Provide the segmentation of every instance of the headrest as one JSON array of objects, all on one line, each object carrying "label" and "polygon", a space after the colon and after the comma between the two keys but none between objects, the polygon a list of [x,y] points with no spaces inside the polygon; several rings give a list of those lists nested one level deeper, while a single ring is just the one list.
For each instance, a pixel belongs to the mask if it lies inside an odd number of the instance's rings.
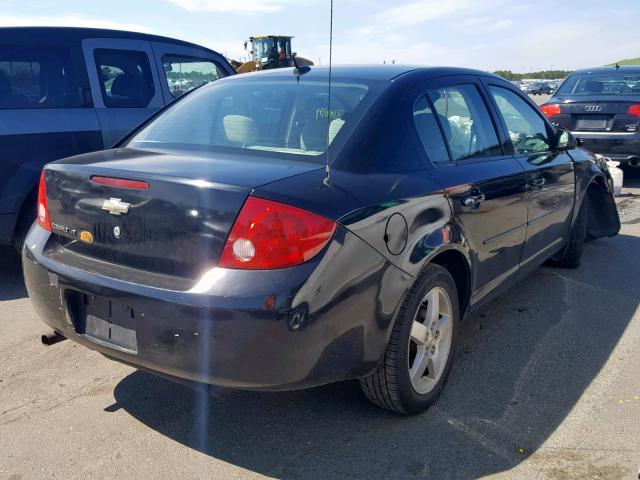
[{"label": "headrest", "polygon": [[256,142],[258,135],[257,128],[254,120],[249,117],[238,115],[226,115],[223,119],[223,125],[226,138],[230,143],[238,145],[251,145]]},{"label": "headrest", "polygon": [[592,81],[587,81],[585,84],[585,91],[592,93],[599,93],[603,92],[604,87],[603,84],[604,83]]},{"label": "headrest", "polygon": [[126,74],[121,74],[114,79],[111,88],[111,93],[112,95],[130,98],[134,98],[139,97],[144,89],[142,78],[138,76]]}]

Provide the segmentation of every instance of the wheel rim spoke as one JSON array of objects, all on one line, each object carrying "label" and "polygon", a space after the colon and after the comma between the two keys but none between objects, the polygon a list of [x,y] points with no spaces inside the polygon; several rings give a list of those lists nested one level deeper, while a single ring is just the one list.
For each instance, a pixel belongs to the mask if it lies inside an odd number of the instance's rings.
[{"label": "wheel rim spoke", "polygon": [[435,289],[431,289],[425,298],[428,303],[427,312],[425,323],[429,325],[433,324],[434,321],[437,321],[440,311],[440,297],[439,292]]},{"label": "wheel rim spoke", "polygon": [[411,340],[415,342],[418,345],[422,345],[426,344],[429,331],[427,327],[422,323],[418,321],[414,321],[412,325],[411,334]]},{"label": "wheel rim spoke", "polygon": [[410,378],[412,382],[417,381],[424,376],[426,370],[428,365],[429,359],[429,353],[425,347],[419,348],[410,371]]},{"label": "wheel rim spoke", "polygon": [[438,342],[448,341],[448,337],[450,333],[450,319],[448,314],[442,314],[440,318],[436,321],[435,326],[435,331],[438,332],[438,339],[437,337]]},{"label": "wheel rim spoke", "polygon": [[429,361],[427,366],[428,368],[427,378],[428,378],[434,381],[440,376],[443,365],[442,364],[442,356],[437,351],[435,355],[430,356]]}]

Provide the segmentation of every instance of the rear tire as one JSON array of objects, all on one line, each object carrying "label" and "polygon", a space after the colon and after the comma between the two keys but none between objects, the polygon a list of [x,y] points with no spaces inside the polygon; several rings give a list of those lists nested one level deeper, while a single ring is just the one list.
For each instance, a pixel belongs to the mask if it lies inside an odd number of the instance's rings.
[{"label": "rear tire", "polygon": [[589,202],[589,197],[584,197],[578,216],[571,230],[567,244],[564,248],[559,258],[552,262],[555,266],[574,269],[579,268],[584,244],[587,238],[587,226]]},{"label": "rear tire", "polygon": [[23,210],[19,217],[14,230],[13,239],[13,245],[15,250],[20,253],[28,232],[36,218],[36,202],[34,201],[30,202],[28,207]]},{"label": "rear tire", "polygon": [[360,380],[361,388],[369,400],[380,407],[405,415],[422,413],[436,401],[448,379],[455,354],[459,323],[459,306],[456,285],[449,272],[439,265],[429,264],[424,269],[408,293],[396,318],[382,364],[374,372]]}]

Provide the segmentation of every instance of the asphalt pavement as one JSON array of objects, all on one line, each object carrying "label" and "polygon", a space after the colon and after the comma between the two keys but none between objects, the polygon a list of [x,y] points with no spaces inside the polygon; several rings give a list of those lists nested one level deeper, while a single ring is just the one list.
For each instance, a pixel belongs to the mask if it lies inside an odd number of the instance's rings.
[{"label": "asphalt pavement", "polygon": [[637,479],[640,463],[640,316],[640,176],[626,179],[626,195],[619,199],[623,227],[619,236],[586,244],[582,265],[577,271],[543,267],[463,323],[461,341],[450,381],[436,405],[423,415],[409,418],[399,417],[368,404],[355,381],[290,393],[257,393],[220,390],[216,396],[206,396],[160,378],[111,361],[69,341],[45,348],[38,337],[48,330],[35,315],[22,284],[19,261],[7,251],[0,256],[0,479],[204,478],[209,479],[279,478],[283,479],[402,478],[466,479],[483,477],[506,479]]}]

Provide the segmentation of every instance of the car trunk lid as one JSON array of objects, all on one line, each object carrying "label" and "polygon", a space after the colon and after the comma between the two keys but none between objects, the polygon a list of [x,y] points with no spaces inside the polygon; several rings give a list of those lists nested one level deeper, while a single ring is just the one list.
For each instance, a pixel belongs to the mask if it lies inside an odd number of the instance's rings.
[{"label": "car trunk lid", "polygon": [[562,112],[551,119],[560,126],[574,132],[600,132],[635,133],[640,127],[640,117],[628,113],[631,106],[640,103],[640,99],[631,97],[604,99],[600,96],[592,98],[588,97],[564,102],[557,98]]},{"label": "car trunk lid", "polygon": [[56,238],[62,246],[79,254],[120,265],[166,274],[196,278],[198,274],[217,263],[229,231],[246,198],[256,186],[319,168],[315,164],[249,157],[233,158],[222,155],[195,156],[171,153],[122,149],[85,155],[49,165],[46,172],[46,186],[49,212]]}]

